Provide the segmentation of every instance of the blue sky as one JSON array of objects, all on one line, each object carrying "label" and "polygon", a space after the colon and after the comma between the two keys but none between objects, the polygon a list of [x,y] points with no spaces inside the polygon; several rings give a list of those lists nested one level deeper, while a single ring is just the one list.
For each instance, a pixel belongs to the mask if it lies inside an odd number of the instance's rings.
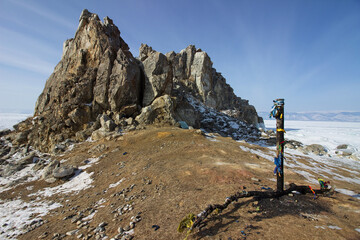
[{"label": "blue sky", "polygon": [[173,50],[177,52],[191,44],[207,52],[211,58],[217,71],[222,73],[237,95],[248,100],[259,111],[270,111],[273,99],[280,97],[285,99],[286,111],[360,111],[360,0],[300,0],[282,1],[260,0],[235,1],[188,0],[176,1],[164,0],[62,1],[0,0],[0,112],[32,112],[37,98],[43,89],[46,81],[61,58],[63,41],[74,36],[82,9],[86,8],[103,18],[108,15],[120,29],[122,37],[129,45],[134,56],[138,56],[138,50],[141,43],[146,43],[158,51],[165,53]]}]

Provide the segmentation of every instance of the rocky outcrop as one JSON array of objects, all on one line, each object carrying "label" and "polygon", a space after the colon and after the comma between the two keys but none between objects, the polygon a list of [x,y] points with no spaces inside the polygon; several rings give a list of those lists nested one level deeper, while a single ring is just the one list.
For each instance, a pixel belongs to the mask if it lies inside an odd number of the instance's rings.
[{"label": "rocky outcrop", "polygon": [[45,88],[37,100],[34,117],[25,121],[18,126],[15,133],[11,133],[14,144],[20,145],[29,144],[40,150],[47,152],[56,150],[56,146],[68,139],[82,141],[93,135],[97,138],[108,135],[105,133],[122,129],[133,130],[137,125],[158,124],[169,124],[174,125],[179,121],[183,121],[191,126],[232,136],[236,138],[256,137],[260,134],[256,129],[262,122],[253,106],[249,105],[247,100],[243,100],[235,95],[232,88],[227,84],[225,78],[212,67],[212,61],[206,52],[191,45],[178,53],[170,52],[165,55],[154,50],[146,44],[141,45],[138,59],[134,58],[125,42],[120,36],[120,32],[111,19],[106,17],[102,22],[97,15],[84,10],[79,18],[79,25],[74,38],[65,41],[62,58],[45,84]]},{"label": "rocky outcrop", "polygon": [[140,58],[142,63],[144,75],[144,87],[142,105],[147,106],[151,104],[154,100],[156,98],[166,94],[171,94],[172,86],[172,71],[171,66],[165,55],[161,53],[155,51],[150,47],[144,44],[142,44],[140,48]]},{"label": "rocky outcrop", "polygon": [[[33,128],[30,138],[31,144],[45,151],[49,151],[56,143],[72,137],[76,132],[91,128],[98,115],[109,110],[115,113],[127,109],[124,113],[130,116],[139,110],[138,104],[141,104],[140,93],[141,86],[140,77],[140,69],[136,59],[132,56],[128,46],[120,36],[120,31],[107,16],[102,23],[97,15],[84,10],[80,16],[79,25],[75,37],[65,41],[62,58],[47,81],[44,89],[37,101],[35,109],[35,117],[33,121]],[[134,106],[131,112],[129,106]]]},{"label": "rocky outcrop", "polygon": [[154,124],[158,124],[165,125],[163,124],[175,125],[177,121],[173,111],[174,109],[173,102],[170,96],[169,95],[166,95],[159,97],[154,100],[151,105],[144,107],[141,112],[135,119],[138,123],[143,125]]}]

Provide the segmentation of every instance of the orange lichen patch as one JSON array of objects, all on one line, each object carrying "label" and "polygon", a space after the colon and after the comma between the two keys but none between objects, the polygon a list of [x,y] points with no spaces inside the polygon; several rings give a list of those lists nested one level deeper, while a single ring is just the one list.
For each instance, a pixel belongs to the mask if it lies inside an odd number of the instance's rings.
[{"label": "orange lichen patch", "polygon": [[170,132],[158,132],[157,135],[158,138],[164,138],[172,135],[172,133]]}]

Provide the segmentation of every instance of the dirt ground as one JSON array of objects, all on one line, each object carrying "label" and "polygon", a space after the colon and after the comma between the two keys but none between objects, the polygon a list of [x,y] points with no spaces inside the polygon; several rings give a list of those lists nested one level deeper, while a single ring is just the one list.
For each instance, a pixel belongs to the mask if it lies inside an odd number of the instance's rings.
[{"label": "dirt ground", "polygon": [[[60,160],[67,160],[64,164],[79,167],[86,164],[86,159],[101,157],[98,163],[84,170],[89,173],[93,171],[93,180],[92,187],[75,194],[62,194],[43,198],[51,201],[62,203],[62,207],[53,210],[42,219],[46,222],[41,226],[19,237],[19,239],[52,239],[54,234],[65,235],[65,239],[74,239],[81,238],[95,239],[94,229],[102,222],[107,222],[105,234],[110,239],[118,234],[118,228],[128,226],[132,216],[141,216],[141,221],[137,222],[134,229],[134,239],[185,239],[186,233],[177,233],[177,228],[182,218],[191,213],[198,215],[208,204],[223,203],[226,197],[244,189],[249,190],[262,190],[262,187],[276,189],[276,178],[273,174],[274,164],[258,155],[241,150],[240,146],[266,151],[264,148],[221,137],[212,138],[206,137],[193,130],[185,130],[170,127],[166,128],[148,128],[144,130],[130,132],[114,139],[94,142],[86,142],[76,145],[74,149],[56,158]],[[242,199],[221,212],[208,217],[200,229],[195,229],[187,239],[221,239],[225,240],[250,239],[360,239],[360,232],[354,230],[360,228],[360,200],[338,193],[327,196],[319,196],[315,200],[311,194],[286,196],[276,199],[265,199],[257,201],[252,198]],[[47,183],[43,180],[22,185],[1,194],[1,199],[13,199],[20,196],[23,201],[34,201],[34,197],[27,196],[44,188],[57,186],[63,182]],[[309,184],[304,177],[290,170],[285,173],[285,183]],[[73,216],[82,213],[87,216],[96,211],[88,225],[78,228]],[[132,210],[126,211],[121,215],[117,214],[117,209],[127,204],[132,205]],[[69,236],[64,234],[75,229],[80,229],[75,235]],[[124,180],[117,186],[110,189],[109,185],[115,183],[122,179]],[[358,192],[360,186],[353,186]],[[320,186],[312,185],[314,189]]]}]

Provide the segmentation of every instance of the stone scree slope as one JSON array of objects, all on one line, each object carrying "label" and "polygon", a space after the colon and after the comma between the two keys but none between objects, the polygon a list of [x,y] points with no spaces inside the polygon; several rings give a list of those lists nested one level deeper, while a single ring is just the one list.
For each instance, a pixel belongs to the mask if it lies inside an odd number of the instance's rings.
[{"label": "stone scree slope", "polygon": [[252,105],[234,94],[233,90],[226,82],[225,78],[212,67],[212,62],[207,53],[191,45],[178,53],[170,52],[165,55],[154,50],[146,44],[141,45],[138,59],[133,57],[126,42],[121,38],[119,30],[108,16],[102,22],[96,14],[83,10],[79,20],[79,25],[74,38],[65,41],[62,58],[47,81],[43,90],[36,103],[34,116],[15,126],[17,136],[22,133],[22,139],[14,144],[29,144],[40,150],[47,152],[52,150],[59,143],[69,139],[81,141],[89,137],[95,131],[131,130],[148,124],[167,125],[176,125],[180,121],[184,121],[190,126],[212,132],[216,132],[224,136],[230,136],[236,139],[255,138],[259,136],[258,128],[262,126],[263,122]]}]

